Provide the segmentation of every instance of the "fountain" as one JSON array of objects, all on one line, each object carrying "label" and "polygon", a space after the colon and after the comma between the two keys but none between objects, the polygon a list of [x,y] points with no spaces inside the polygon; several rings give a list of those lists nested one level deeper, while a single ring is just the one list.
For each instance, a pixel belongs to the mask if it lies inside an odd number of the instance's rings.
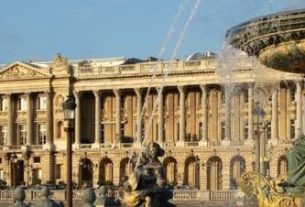
[{"label": "fountain", "polygon": [[[245,52],[250,56],[254,56],[258,58],[259,62],[268,67],[281,71],[305,74],[305,9],[297,10],[282,12],[256,18],[231,28],[226,35],[227,40],[230,45]],[[263,175],[257,172],[248,172],[242,175],[240,179],[240,186],[243,192],[250,196],[256,196],[260,207],[291,206],[305,206],[305,184],[302,179],[305,179],[305,171],[301,169],[305,166],[305,159],[302,147],[305,141],[305,137],[302,136],[294,142],[296,142],[293,148],[287,153],[288,163],[288,176],[286,181],[277,184],[273,179],[264,177]],[[297,155],[302,155],[295,159]]]}]

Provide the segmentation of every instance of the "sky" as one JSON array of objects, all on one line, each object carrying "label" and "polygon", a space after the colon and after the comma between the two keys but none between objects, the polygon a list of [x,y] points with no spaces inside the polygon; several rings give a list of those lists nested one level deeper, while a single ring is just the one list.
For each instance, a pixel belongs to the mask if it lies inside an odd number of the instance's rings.
[{"label": "sky", "polygon": [[[305,0],[168,0],[25,0],[10,0],[0,2],[0,64],[10,63],[17,60],[24,61],[51,61],[57,52],[70,59],[82,59],[116,57],[137,58],[145,59],[152,56],[164,59],[178,58],[184,59],[194,52],[201,52],[208,51],[219,52],[223,44],[226,31],[233,26],[258,16],[289,9],[305,8]],[[200,3],[196,10],[194,6]]]}]

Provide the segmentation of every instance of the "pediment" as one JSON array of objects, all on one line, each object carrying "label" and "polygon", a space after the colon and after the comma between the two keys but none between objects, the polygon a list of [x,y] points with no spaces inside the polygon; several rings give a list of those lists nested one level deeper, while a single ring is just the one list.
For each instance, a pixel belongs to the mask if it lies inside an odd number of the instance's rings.
[{"label": "pediment", "polygon": [[9,80],[32,79],[37,79],[48,78],[52,75],[47,73],[40,68],[26,63],[16,62],[14,63],[9,65],[4,68],[0,71],[0,80]]}]

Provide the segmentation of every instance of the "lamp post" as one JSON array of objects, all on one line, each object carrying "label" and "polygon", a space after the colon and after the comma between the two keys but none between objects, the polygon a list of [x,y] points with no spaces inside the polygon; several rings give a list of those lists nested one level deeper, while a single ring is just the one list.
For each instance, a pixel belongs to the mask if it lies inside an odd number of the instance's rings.
[{"label": "lamp post", "polygon": [[254,120],[256,141],[255,152],[255,170],[256,172],[260,172],[261,174],[265,175],[265,165],[264,161],[265,155],[265,131],[266,125],[269,123],[265,123],[264,120],[265,112],[262,106],[260,106],[259,102],[256,102],[254,108],[253,107]]},{"label": "lamp post", "polygon": [[74,128],[75,110],[76,106],[75,101],[73,96],[69,94],[67,97],[66,101],[62,104],[64,114],[64,118],[65,122],[64,128],[67,134],[67,147],[66,151],[67,157],[66,155],[67,169],[67,207],[72,207],[72,143]]}]

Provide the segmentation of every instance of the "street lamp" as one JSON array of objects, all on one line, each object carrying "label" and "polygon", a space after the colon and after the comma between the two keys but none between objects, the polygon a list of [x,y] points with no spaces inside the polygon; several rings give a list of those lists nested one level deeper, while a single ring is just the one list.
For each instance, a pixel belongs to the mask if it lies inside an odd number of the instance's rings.
[{"label": "street lamp", "polygon": [[66,155],[67,169],[67,207],[72,207],[72,143],[74,128],[75,110],[76,106],[75,101],[73,96],[69,94],[67,97],[66,101],[62,104],[64,114],[64,118],[65,122],[64,128],[67,134],[67,147],[66,151],[67,157]]},{"label": "street lamp", "polygon": [[264,161],[265,155],[265,135],[261,133],[264,133],[264,130],[267,124],[264,121],[265,112],[263,108],[259,103],[260,102],[256,102],[254,107],[253,110],[254,118],[255,134],[256,138],[255,155],[255,171],[258,172],[259,172],[264,175],[265,173],[265,165]]}]

